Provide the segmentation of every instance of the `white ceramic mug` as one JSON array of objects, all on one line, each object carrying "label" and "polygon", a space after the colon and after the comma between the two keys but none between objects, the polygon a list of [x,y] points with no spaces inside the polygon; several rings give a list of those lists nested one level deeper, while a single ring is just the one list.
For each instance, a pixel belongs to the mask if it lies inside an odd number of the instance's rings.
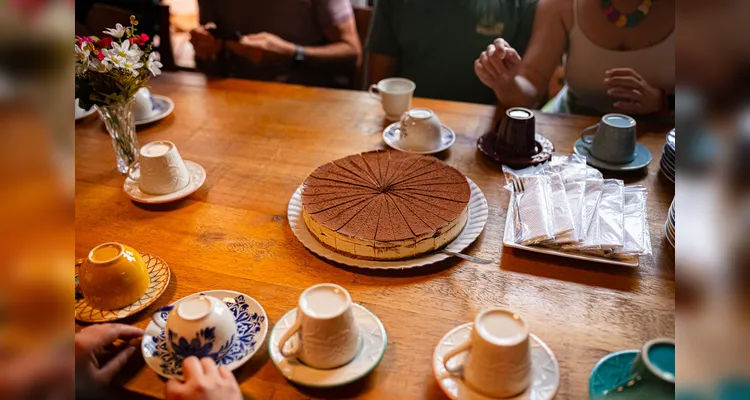
[{"label": "white ceramic mug", "polygon": [[135,95],[135,101],[133,108],[134,117],[136,121],[146,119],[152,117],[158,113],[158,109],[149,89],[144,87],[138,90]]},{"label": "white ceramic mug", "polygon": [[[529,330],[524,320],[516,314],[508,310],[495,308],[484,311],[477,315],[469,339],[444,355],[443,362],[446,370],[452,373],[462,371],[464,381],[478,392],[490,397],[510,397],[521,393],[529,387],[531,375],[531,351],[529,341]],[[469,352],[465,362],[457,366],[449,367],[448,363],[453,357],[464,352]]]},{"label": "white ceramic mug", "polygon": [[416,86],[413,81],[403,78],[388,78],[382,80],[376,84],[370,86],[369,91],[371,96],[380,100],[387,119],[391,121],[396,121],[411,107],[411,100]]},{"label": "white ceramic mug", "polygon": [[[353,314],[351,297],[347,291],[339,285],[325,283],[312,286],[305,290],[300,296],[294,325],[284,334],[279,343],[279,351],[286,357],[295,357],[310,367],[321,369],[337,368],[350,362],[358,353],[360,345],[360,333]],[[285,351],[285,344],[294,334],[298,334],[296,347],[290,351]]]},{"label": "white ceramic mug", "polygon": [[131,164],[128,170],[128,176],[139,183],[140,188],[143,192],[154,195],[160,195],[172,193],[187,186],[190,180],[188,171],[175,145],[169,141],[163,140],[149,143],[140,148],[138,160]]},{"label": "white ceramic mug", "polygon": [[234,315],[224,302],[214,297],[202,294],[198,294],[181,300],[173,306],[161,307],[152,315],[152,319],[157,325],[165,330],[165,336],[168,349],[176,355],[186,358],[190,356],[195,356],[199,358],[209,357],[218,362],[231,351],[237,332]]},{"label": "white ceramic mug", "polygon": [[442,139],[442,126],[439,119],[432,110],[425,108],[414,108],[404,113],[400,122],[400,132],[399,145],[404,149],[414,151],[429,151],[440,147]]}]

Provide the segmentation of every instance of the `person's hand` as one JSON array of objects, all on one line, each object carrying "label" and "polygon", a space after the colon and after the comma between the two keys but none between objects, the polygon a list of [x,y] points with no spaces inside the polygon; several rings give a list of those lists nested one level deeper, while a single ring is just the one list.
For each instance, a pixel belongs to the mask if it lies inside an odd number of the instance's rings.
[{"label": "person's hand", "polygon": [[296,45],[283,39],[276,35],[265,32],[255,34],[245,35],[236,43],[231,42],[227,43],[227,48],[231,51],[250,59],[258,64],[288,60],[292,59],[296,51]]},{"label": "person's hand", "polygon": [[[126,344],[115,349],[110,348],[114,341],[119,339],[126,342],[142,336],[144,332],[140,329],[132,326],[121,324],[100,324],[87,327],[75,334],[76,385],[106,386],[127,362],[131,355],[135,352],[136,348]],[[106,362],[102,359],[110,357]]]},{"label": "person's hand", "polygon": [[197,27],[190,32],[190,41],[194,48],[196,57],[200,59],[212,59],[218,54],[222,47],[222,42],[211,35],[208,30],[216,27],[216,25],[212,23],[205,24],[207,25]]},{"label": "person's hand", "polygon": [[505,84],[513,80],[520,70],[521,58],[517,51],[510,46],[504,39],[498,38],[486,49],[474,63],[475,71],[480,80],[487,86],[496,91]]},{"label": "person's hand", "polygon": [[169,380],[165,387],[165,400],[242,400],[242,395],[235,377],[225,366],[218,367],[211,357],[200,359],[192,356],[183,360],[183,373],[185,381],[181,382],[173,379]]},{"label": "person's hand", "polygon": [[613,107],[626,113],[633,114],[649,114],[661,111],[663,107],[663,93],[660,89],[650,86],[648,82],[634,70],[630,68],[616,68],[606,71],[604,82],[608,87],[607,94],[614,99]]}]

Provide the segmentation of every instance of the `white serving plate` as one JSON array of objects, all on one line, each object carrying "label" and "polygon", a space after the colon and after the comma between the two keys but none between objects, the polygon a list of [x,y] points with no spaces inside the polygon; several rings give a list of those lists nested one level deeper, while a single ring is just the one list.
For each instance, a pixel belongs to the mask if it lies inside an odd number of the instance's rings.
[{"label": "white serving plate", "polygon": [[[338,253],[322,245],[309,231],[302,217],[301,186],[291,197],[288,208],[288,218],[290,226],[297,238],[307,249],[321,257],[342,264],[361,268],[376,269],[405,269],[428,265],[444,260],[452,256],[439,252],[428,253],[420,257],[402,260],[388,261],[362,260]],[[483,230],[488,217],[488,206],[487,201],[482,191],[471,179],[467,178],[471,192],[469,204],[469,213],[466,225],[458,237],[444,248],[452,252],[460,252],[473,243]]]}]

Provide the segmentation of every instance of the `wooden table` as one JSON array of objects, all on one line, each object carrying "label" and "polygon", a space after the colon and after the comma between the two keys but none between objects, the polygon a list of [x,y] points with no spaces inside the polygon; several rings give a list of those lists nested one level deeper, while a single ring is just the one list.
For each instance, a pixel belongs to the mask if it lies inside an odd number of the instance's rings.
[{"label": "wooden table", "polygon": [[[533,332],[545,341],[556,354],[561,370],[560,399],[582,399],[588,397],[588,376],[596,361],[609,352],[639,347],[653,337],[674,337],[675,276],[673,252],[662,232],[675,188],[660,176],[658,166],[667,127],[639,124],[640,139],[655,157],[645,174],[614,176],[649,188],[648,217],[654,255],[642,257],[639,269],[610,266],[503,248],[501,239],[509,197],[499,168],[476,151],[476,139],[491,126],[494,107],[415,98],[412,106],[429,107],[458,134],[456,144],[441,157],[475,181],[485,193],[491,211],[485,230],[467,253],[496,261],[491,265],[477,265],[453,258],[437,265],[411,270],[382,272],[359,270],[333,265],[313,255],[296,240],[285,218],[290,195],[317,166],[346,155],[385,147],[380,135],[386,123],[379,104],[366,93],[234,80],[208,81],[198,74],[167,74],[151,82],[155,92],[169,96],[177,103],[173,115],[149,127],[139,128],[140,144],[164,138],[175,142],[184,158],[199,162],[207,171],[206,184],[185,201],[150,207],[131,202],[122,190],[123,177],[117,173],[111,142],[101,122],[94,117],[76,124],[76,257],[84,257],[93,246],[106,241],[119,241],[167,260],[174,275],[164,295],[150,308],[124,321],[145,328],[153,310],[199,290],[230,289],[248,294],[263,304],[272,324],[294,306],[304,287],[328,281],[347,287],[355,302],[361,303],[379,316],[388,332],[388,348],[380,365],[366,378],[340,389],[312,390],[288,384],[269,360],[266,343],[237,373],[244,395],[254,399],[281,399],[343,397],[370,399],[428,399],[445,398],[432,375],[431,358],[438,340],[454,326],[470,321],[484,307],[501,306],[515,310],[526,318]],[[581,130],[596,121],[588,117],[538,114],[537,130],[551,139],[559,152],[569,153]],[[136,356],[119,379],[128,390],[162,398],[164,382]]]}]

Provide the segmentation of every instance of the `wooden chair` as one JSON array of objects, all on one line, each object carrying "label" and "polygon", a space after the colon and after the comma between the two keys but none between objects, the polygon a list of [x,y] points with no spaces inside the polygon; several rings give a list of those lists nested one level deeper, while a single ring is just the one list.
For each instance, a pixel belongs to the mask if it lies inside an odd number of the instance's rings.
[{"label": "wooden chair", "polygon": [[[175,70],[174,57],[172,48],[170,27],[169,20],[169,7],[165,5],[154,5],[156,11],[156,15],[154,19],[154,26],[138,26],[142,29],[153,36],[155,49],[159,54],[164,70]],[[85,26],[97,36],[101,36],[103,31],[107,28],[113,27],[118,23],[125,25],[130,25],[130,15],[135,15],[138,20],[142,19],[138,13],[122,8],[110,5],[100,4],[96,3],[92,7],[87,16]]]},{"label": "wooden chair", "polygon": [[372,15],[372,7],[366,6],[353,6],[355,21],[359,38],[362,45],[363,53],[362,62],[359,68],[357,68],[356,74],[353,80],[354,90],[364,90],[366,81],[368,62],[368,54],[365,50],[367,38],[369,32]]}]

